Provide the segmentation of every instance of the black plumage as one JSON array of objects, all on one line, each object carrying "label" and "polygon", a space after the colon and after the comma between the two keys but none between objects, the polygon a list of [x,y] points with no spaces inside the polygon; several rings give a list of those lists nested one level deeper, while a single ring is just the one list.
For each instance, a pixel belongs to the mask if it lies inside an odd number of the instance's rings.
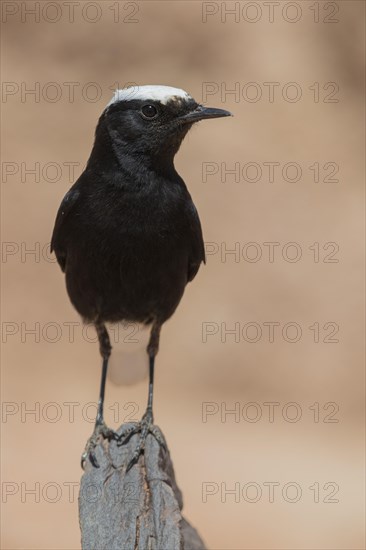
[{"label": "black plumage", "polygon": [[65,273],[67,290],[72,304],[86,322],[94,322],[98,334],[103,362],[101,393],[95,429],[82,458],[89,456],[94,465],[98,465],[93,451],[99,436],[110,437],[116,436],[105,424],[103,418],[104,387],[111,348],[105,322],[128,321],[152,324],[152,329],[148,349],[150,364],[150,380],[148,408],[138,428],[141,432],[140,443],[129,466],[137,461],[148,432],[154,432],[152,410],[154,358],[158,350],[160,327],[174,312],[182,297],[186,284],[193,280],[205,258],[204,245],[199,217],[185,184],[174,168],[174,157],[190,127],[198,120],[230,115],[227,111],[202,107],[184,92],[166,87],[142,87],[128,96],[121,90],[101,115],[96,129],[94,145],[85,170],[63,199],[57,215],[51,243],[61,269]]}]

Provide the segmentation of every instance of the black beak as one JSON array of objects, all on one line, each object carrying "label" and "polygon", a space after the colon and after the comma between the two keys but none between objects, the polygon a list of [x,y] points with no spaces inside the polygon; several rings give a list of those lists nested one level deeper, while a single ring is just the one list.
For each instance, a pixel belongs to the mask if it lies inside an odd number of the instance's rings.
[{"label": "black beak", "polygon": [[212,118],[218,118],[222,117],[233,116],[230,112],[222,109],[205,107],[200,104],[195,110],[190,112],[187,114],[182,116],[177,119],[185,123],[193,123],[202,120]]}]

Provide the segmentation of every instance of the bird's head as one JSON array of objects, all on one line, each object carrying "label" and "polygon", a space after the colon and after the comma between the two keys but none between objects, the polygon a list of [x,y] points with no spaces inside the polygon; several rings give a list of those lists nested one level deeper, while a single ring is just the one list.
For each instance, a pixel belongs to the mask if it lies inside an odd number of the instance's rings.
[{"label": "bird's head", "polygon": [[201,120],[212,118],[224,117],[232,115],[227,111],[220,109],[206,107],[198,103],[184,90],[167,86],[148,85],[117,90],[101,116],[97,129],[96,138],[98,140],[98,128],[101,133],[101,138],[107,132],[111,140],[114,151],[137,157],[148,157],[156,161],[173,159],[184,137],[193,124]]}]

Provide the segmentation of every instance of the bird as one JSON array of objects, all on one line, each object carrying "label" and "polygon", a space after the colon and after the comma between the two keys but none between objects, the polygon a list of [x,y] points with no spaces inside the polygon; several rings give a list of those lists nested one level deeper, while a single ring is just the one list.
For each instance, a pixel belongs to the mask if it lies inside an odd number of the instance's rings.
[{"label": "bird", "polygon": [[[165,447],[160,431],[154,426],[153,398],[155,358],[158,353],[161,327],[174,313],[183,295],[186,285],[194,279],[205,258],[205,250],[200,219],[187,187],[174,167],[174,158],[190,128],[198,122],[207,119],[231,116],[225,109],[211,108],[195,101],[191,95],[182,89],[160,85],[145,85],[116,90],[100,117],[96,127],[93,147],[84,171],[63,198],[57,213],[50,246],[65,276],[66,286],[70,301],[85,323],[94,324],[98,338],[102,364],[99,398],[94,430],[86,445],[81,461],[83,468],[88,458],[93,467],[100,467],[94,450],[101,439],[117,439],[122,444],[135,433],[139,434],[138,442],[126,469],[130,470],[144,452],[146,436],[150,433]],[[149,382],[147,408],[140,422],[126,433],[118,435],[106,425],[104,418],[104,402],[108,362],[112,349],[106,324],[123,321],[142,323],[151,327],[147,350],[149,361]]]}]

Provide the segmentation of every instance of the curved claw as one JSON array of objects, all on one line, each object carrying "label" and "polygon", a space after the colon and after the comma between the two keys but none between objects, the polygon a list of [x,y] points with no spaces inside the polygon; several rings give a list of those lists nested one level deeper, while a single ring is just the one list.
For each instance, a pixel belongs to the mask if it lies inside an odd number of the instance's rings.
[{"label": "curved claw", "polygon": [[100,466],[95,453],[95,449],[101,436],[104,439],[109,439],[116,438],[115,432],[106,426],[107,425],[103,422],[96,425],[92,435],[89,439],[86,445],[85,450],[81,457],[81,467],[84,471],[85,469],[86,460],[89,459],[93,467],[100,468]]},{"label": "curved claw", "polygon": [[85,470],[85,465],[87,457],[87,454],[84,452],[81,457],[80,465],[83,470]]},{"label": "curved claw", "polygon": [[139,425],[138,426],[134,426],[129,428],[120,434],[116,434],[117,446],[121,446],[127,443],[133,435],[138,434],[141,429]]},{"label": "curved claw", "polygon": [[95,468],[100,468],[100,466],[98,462],[94,451],[91,451],[89,455],[89,459],[92,464]]},{"label": "curved claw", "polygon": [[136,457],[135,455],[136,453],[136,450],[132,458],[129,462],[126,469],[126,473],[138,462],[139,454],[139,452]]},{"label": "curved claw", "polygon": [[85,469],[85,465],[88,457],[93,466],[96,468],[100,468],[100,466],[96,457],[95,452],[91,451],[90,452],[89,454],[85,452],[82,454],[81,461],[81,467],[84,471]]},{"label": "curved claw", "polygon": [[138,462],[140,455],[144,452],[146,439],[148,434],[151,433],[162,448],[167,452],[167,447],[164,439],[160,431],[157,427],[152,424],[152,417],[149,415],[145,415],[137,427],[133,428],[132,432],[128,432],[127,437],[124,443],[135,433],[141,432],[140,438],[137,446],[128,464],[126,469],[126,473]]}]

